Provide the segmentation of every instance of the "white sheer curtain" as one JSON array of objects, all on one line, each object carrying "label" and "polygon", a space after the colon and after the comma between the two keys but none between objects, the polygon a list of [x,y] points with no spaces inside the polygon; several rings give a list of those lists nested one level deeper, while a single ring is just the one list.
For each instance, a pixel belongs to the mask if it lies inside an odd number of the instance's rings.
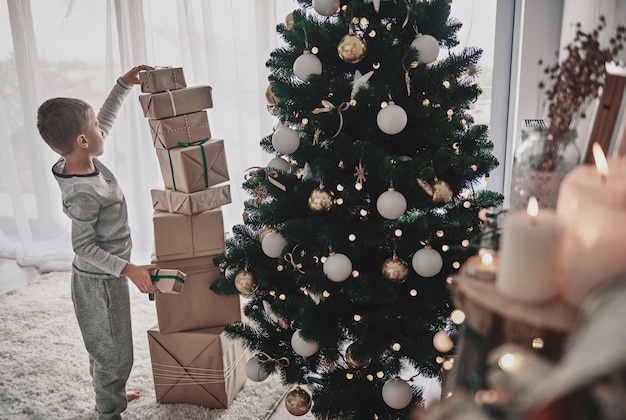
[{"label": "white sheer curtain", "polygon": [[[188,85],[212,85],[214,108],[207,110],[213,137],[224,139],[231,180],[232,204],[224,206],[225,230],[240,222],[245,195],[240,188],[246,168],[265,164],[271,158],[257,146],[262,136],[270,132],[276,121],[267,111],[264,93],[268,83],[265,63],[271,50],[279,44],[274,28],[296,7],[295,0],[164,0],[159,2],[135,0],[7,0],[4,7],[0,6],[0,162],[0,258],[15,258],[20,265],[34,265],[41,271],[69,269],[72,256],[68,220],[61,212],[60,193],[49,169],[57,157],[41,139],[36,129],[36,110],[40,103],[52,96],[73,96],[86,100],[97,110],[117,77],[136,64],[183,67]],[[106,143],[103,159],[116,174],[126,195],[134,244],[133,262],[142,264],[149,262],[153,239],[150,189],[161,186],[162,180],[147,124],[138,102],[139,89],[137,86],[127,100]]]}]

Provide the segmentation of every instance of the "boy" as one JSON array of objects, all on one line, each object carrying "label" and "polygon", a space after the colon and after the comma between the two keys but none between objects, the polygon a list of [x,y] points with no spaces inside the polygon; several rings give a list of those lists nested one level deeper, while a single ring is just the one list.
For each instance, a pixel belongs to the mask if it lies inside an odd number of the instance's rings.
[{"label": "boy", "polygon": [[113,174],[96,158],[103,153],[103,139],[110,131],[124,100],[134,85],[141,83],[137,74],[143,70],[151,70],[151,66],[141,65],[133,68],[118,79],[97,116],[92,108],[82,100],[70,98],[51,98],[38,108],[37,127],[44,141],[56,152],[63,156],[52,166],[52,172],[60,187],[64,213],[72,220],[72,244],[75,254],[72,271],[71,293],[77,319],[89,357],[89,367],[96,398],[96,406],[100,419],[120,419],[128,401],[136,398],[141,394],[137,391],[126,393],[125,387],[133,364],[133,350],[128,282],[127,276],[142,293],[158,293],[148,274],[156,265],[138,266],[130,263],[131,241],[125,198]]}]

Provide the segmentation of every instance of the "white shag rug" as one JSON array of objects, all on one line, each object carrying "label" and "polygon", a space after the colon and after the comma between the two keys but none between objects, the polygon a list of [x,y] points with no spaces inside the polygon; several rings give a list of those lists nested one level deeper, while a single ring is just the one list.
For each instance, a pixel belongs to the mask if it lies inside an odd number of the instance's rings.
[{"label": "white shag rug", "polygon": [[[98,419],[94,408],[95,403],[88,367],[88,358],[74,314],[70,291],[70,272],[51,272],[23,288],[0,295],[0,418],[9,420],[20,419]],[[253,420],[268,419],[288,389],[280,381],[278,375],[272,375],[263,382],[258,383],[248,380],[239,392],[228,409],[214,409],[188,404],[162,404],[156,402],[147,337],[147,330],[157,324],[155,303],[142,294],[129,282],[131,293],[131,301],[135,358],[133,370],[127,384],[129,389],[141,389],[144,394],[140,399],[130,402],[123,419],[199,419],[222,420]]]}]

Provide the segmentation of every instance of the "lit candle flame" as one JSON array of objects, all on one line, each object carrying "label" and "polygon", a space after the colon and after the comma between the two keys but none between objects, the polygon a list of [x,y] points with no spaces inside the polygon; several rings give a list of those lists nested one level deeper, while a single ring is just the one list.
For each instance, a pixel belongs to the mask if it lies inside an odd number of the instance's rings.
[{"label": "lit candle flame", "polygon": [[529,200],[527,208],[527,212],[530,216],[535,217],[538,215],[539,208],[537,199],[533,196],[531,196]]},{"label": "lit candle flame", "polygon": [[604,154],[601,146],[596,142],[593,143],[592,150],[597,170],[601,177],[602,182],[605,182],[607,177],[609,173],[608,164],[606,158]]},{"label": "lit candle flame", "polygon": [[491,253],[487,252],[483,254],[481,258],[481,261],[483,265],[491,265],[493,262],[493,257]]}]

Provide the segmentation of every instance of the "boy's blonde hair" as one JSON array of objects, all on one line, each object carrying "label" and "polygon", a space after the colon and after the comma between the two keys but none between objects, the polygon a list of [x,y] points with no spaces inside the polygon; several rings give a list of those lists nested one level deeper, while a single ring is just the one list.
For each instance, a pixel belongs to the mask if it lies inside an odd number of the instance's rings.
[{"label": "boy's blonde hair", "polygon": [[75,138],[79,135],[88,131],[91,116],[92,108],[89,104],[79,99],[59,97],[46,100],[38,109],[37,116],[37,127],[41,136],[51,149],[63,156],[67,155],[73,150]]}]

